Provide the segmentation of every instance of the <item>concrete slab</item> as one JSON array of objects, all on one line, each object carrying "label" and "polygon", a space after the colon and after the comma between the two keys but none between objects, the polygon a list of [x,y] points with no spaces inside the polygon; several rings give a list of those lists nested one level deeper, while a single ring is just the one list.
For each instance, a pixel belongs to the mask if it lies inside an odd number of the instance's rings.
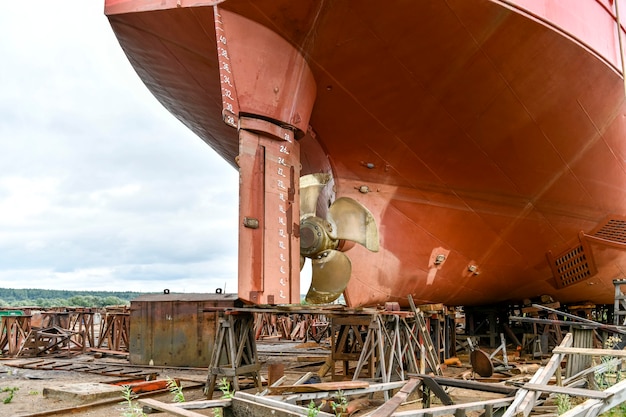
[{"label": "concrete slab", "polygon": [[60,385],[50,388],[44,388],[43,393],[43,398],[48,398],[73,401],[81,404],[101,400],[119,397],[122,402],[122,387],[101,383],[75,383]]}]

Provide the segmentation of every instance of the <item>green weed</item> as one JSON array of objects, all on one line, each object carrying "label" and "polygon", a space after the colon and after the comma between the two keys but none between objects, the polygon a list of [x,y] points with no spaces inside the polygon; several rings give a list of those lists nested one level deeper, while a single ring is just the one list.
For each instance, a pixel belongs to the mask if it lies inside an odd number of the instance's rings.
[{"label": "green weed", "polygon": [[0,389],[0,392],[5,392],[9,394],[3,399],[3,403],[6,404],[10,403],[13,399],[15,392],[19,390],[19,388],[17,387],[7,387]]},{"label": "green weed", "polygon": [[167,386],[169,390],[174,396],[173,402],[180,403],[185,402],[185,398],[183,393],[182,384],[179,385],[175,380],[169,377],[168,376],[166,380],[167,382]]},{"label": "green weed", "polygon": [[122,392],[122,396],[124,400],[121,404],[125,404],[125,408],[122,412],[122,417],[146,417],[146,415],[142,410],[141,406],[137,405],[134,401],[136,397],[132,391],[132,387],[125,385],[127,386],[123,386]]}]

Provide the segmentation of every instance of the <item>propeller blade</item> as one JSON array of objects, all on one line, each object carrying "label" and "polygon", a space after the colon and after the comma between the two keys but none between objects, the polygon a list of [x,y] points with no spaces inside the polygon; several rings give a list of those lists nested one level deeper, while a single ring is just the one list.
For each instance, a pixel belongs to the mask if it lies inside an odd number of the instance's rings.
[{"label": "propeller blade", "polygon": [[322,188],[331,180],[331,175],[326,173],[314,173],[316,174],[311,174],[300,177],[300,219],[307,217],[314,216],[316,213],[317,202]]},{"label": "propeller blade", "polygon": [[369,210],[360,203],[353,199],[348,197],[341,197],[336,200],[329,209],[328,216],[336,228],[333,238],[353,241],[362,245],[371,251],[376,252],[379,250],[379,239],[377,227],[374,217]]},{"label": "propeller blade", "polygon": [[301,255],[300,256],[300,270],[301,272],[305,264],[305,257]]},{"label": "propeller blade", "polygon": [[306,302],[313,304],[322,304],[329,303],[337,299],[343,292],[347,285],[351,275],[351,263],[348,257],[340,251],[332,250],[328,250],[322,254],[321,258],[317,258],[312,261],[312,279],[311,286],[306,296]]}]

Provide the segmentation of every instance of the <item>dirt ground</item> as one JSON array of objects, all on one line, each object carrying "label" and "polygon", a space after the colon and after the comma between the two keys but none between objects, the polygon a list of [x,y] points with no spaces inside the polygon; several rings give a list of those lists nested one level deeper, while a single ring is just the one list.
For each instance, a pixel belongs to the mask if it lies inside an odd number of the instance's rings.
[{"label": "dirt ground", "polygon": [[[79,408],[82,404],[74,400],[51,398],[44,396],[44,390],[68,384],[85,383],[109,383],[123,378],[112,377],[78,371],[42,370],[21,368],[10,365],[21,363],[23,359],[12,360],[8,359],[0,359],[0,417],[9,417],[80,416],[101,417],[127,416],[128,409],[121,394],[102,405],[95,406],[90,401],[87,407]],[[147,369],[151,372],[156,372],[160,380],[168,377],[180,379],[184,389],[185,401],[206,400],[201,386],[206,379],[206,370],[197,369],[163,368],[154,366]],[[451,387],[449,394],[456,402],[467,402],[496,398],[500,395],[466,390]],[[109,364],[127,364],[126,360],[104,358],[96,360],[90,355],[81,355],[72,359],[73,362],[82,361],[86,363]],[[402,406],[398,411],[422,407],[419,395],[413,394],[409,399],[409,404]],[[167,392],[159,395],[150,394],[146,397],[168,403],[173,402],[173,394]],[[295,373],[286,373],[288,380],[295,380],[304,373],[304,368]],[[10,402],[2,403],[10,394],[1,390],[17,388]],[[199,413],[212,417],[212,410],[193,410]],[[362,411],[355,414],[355,416],[362,415],[366,412]],[[461,369],[451,370],[457,374]],[[266,370],[261,375],[266,376]],[[467,415],[479,415],[473,413]]]},{"label": "dirt ground", "polygon": [[[106,383],[122,379],[120,378],[74,371],[25,369],[9,366],[19,361],[7,360],[0,360],[0,390],[18,388],[14,391],[12,400],[7,403],[3,403],[9,396],[10,392],[0,392],[0,416],[5,417],[41,416],[45,415],[56,416],[69,415],[73,416],[106,417],[123,416],[127,409],[122,394],[109,400],[106,404],[95,406],[91,405],[83,409],[69,410],[73,407],[81,407],[81,402],[74,400],[51,398],[45,398],[44,389],[59,387],[60,385],[82,383]],[[180,378],[183,386],[186,401],[206,399],[201,388],[184,388],[197,385],[206,378],[206,372],[187,370],[179,370],[155,368],[159,378]],[[157,395],[152,395],[148,397],[165,402],[173,402],[173,396],[170,392]],[[82,358],[75,358],[74,360],[93,361],[89,356]]]}]

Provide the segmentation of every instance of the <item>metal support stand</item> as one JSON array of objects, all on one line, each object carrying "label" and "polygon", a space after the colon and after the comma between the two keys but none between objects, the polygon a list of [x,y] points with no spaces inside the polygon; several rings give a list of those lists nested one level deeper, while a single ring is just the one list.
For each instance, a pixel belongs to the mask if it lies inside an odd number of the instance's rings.
[{"label": "metal support stand", "polygon": [[8,316],[3,316],[0,320],[0,354],[12,357],[17,356],[28,337],[31,330],[31,315],[10,315]]},{"label": "metal support stand", "polygon": [[[370,314],[365,315],[331,315],[331,322],[332,334],[331,343],[332,361],[336,363],[339,360],[342,364],[344,378],[349,375],[350,361],[360,361],[362,354],[369,342],[364,340],[362,331],[370,325],[375,316]],[[374,369],[373,360],[367,363],[368,375],[370,378],[374,378]],[[334,381],[336,369],[333,365],[331,374]],[[361,370],[365,364],[361,364],[361,368],[354,375],[359,375]],[[370,331],[368,327],[368,338]]]},{"label": "metal support stand", "polygon": [[232,386],[235,391],[239,391],[239,376],[248,375],[252,377],[256,386],[260,391],[262,387],[261,383],[260,368],[256,346],[254,330],[254,314],[229,312],[220,318],[218,336],[212,354],[205,389],[206,397],[211,399],[215,389],[218,375],[232,379]]},{"label": "metal support stand", "polygon": [[613,283],[615,287],[614,308],[614,324],[620,326],[626,324],[626,297],[621,289],[621,285],[626,285],[626,280],[622,279],[623,280],[614,280]]}]

